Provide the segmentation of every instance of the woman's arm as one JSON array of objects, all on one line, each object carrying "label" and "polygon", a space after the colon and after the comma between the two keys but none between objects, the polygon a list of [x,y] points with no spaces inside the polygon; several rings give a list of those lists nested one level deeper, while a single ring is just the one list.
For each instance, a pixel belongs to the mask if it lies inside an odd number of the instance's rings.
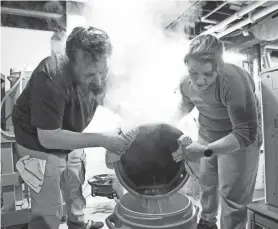
[{"label": "woman's arm", "polygon": [[233,130],[232,133],[208,145],[208,148],[212,150],[214,154],[218,155],[235,152],[240,149],[245,148],[252,144],[256,141],[257,137],[258,122],[257,118],[258,118],[255,98],[254,93],[254,89],[253,85],[251,81],[252,79],[248,73],[244,70],[236,66],[231,65],[226,71],[229,75],[225,78],[225,82],[220,90],[223,90],[221,94],[224,96],[223,100],[226,104],[231,122],[233,126]]},{"label": "woman's arm", "polygon": [[213,155],[220,155],[234,152],[240,149],[240,145],[239,142],[235,136],[236,135],[230,134],[212,143],[208,144],[207,148],[212,150],[213,151]]},{"label": "woman's arm", "polygon": [[184,77],[181,81],[179,86],[180,100],[178,101],[178,105],[171,118],[170,122],[172,123],[176,123],[180,121],[184,116],[188,114],[193,110],[195,106],[191,100],[190,97],[190,84],[189,79],[188,77]]}]

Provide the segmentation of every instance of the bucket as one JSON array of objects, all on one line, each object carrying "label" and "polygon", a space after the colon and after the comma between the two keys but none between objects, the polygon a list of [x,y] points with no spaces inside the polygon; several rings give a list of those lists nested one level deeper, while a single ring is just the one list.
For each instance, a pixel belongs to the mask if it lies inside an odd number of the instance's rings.
[{"label": "bucket", "polygon": [[152,214],[148,213],[148,209],[144,205],[143,200],[128,193],[122,197],[120,201],[116,206],[113,214],[106,218],[106,224],[109,229],[169,229],[196,229],[197,225],[197,215],[199,209],[194,206],[191,201],[188,197],[180,193],[176,193],[175,195],[169,197],[158,213]]}]

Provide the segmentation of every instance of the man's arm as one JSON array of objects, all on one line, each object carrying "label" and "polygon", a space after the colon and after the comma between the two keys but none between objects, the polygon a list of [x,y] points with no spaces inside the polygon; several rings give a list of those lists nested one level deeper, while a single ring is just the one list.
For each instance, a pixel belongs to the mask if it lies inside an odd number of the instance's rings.
[{"label": "man's arm", "polygon": [[38,136],[39,141],[44,148],[51,149],[56,149],[71,150],[80,148],[95,147],[103,147],[113,152],[121,151],[128,143],[127,141],[116,134],[115,135],[102,133],[79,133],[61,129],[62,125],[65,105],[66,102],[61,90],[57,86],[44,72],[36,72],[37,76],[33,79],[30,97],[31,119],[32,125],[37,128]]},{"label": "man's arm", "polygon": [[41,144],[44,148],[51,149],[55,149],[72,150],[81,148],[96,147],[103,147],[108,149],[111,148],[113,149],[115,146],[112,145],[113,139],[110,139],[110,143],[109,145],[106,141],[106,135],[102,133],[80,133],[61,129],[51,130],[49,130],[37,129],[38,133],[38,137]]}]

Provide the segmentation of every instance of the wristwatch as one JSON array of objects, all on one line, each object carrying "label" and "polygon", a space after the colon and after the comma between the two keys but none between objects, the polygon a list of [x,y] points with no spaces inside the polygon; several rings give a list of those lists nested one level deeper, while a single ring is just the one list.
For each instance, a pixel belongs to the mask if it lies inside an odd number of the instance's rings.
[{"label": "wristwatch", "polygon": [[207,148],[204,152],[204,156],[207,157],[211,157],[213,155],[213,151],[211,149]]}]

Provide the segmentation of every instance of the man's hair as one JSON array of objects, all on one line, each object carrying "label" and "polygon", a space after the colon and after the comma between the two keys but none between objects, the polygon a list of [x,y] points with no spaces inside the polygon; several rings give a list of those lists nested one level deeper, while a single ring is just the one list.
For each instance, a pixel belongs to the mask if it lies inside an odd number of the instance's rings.
[{"label": "man's hair", "polygon": [[205,63],[206,62],[210,62],[213,66],[213,68],[218,68],[223,62],[224,45],[222,41],[213,35],[208,34],[206,35],[202,35],[198,36],[192,40],[189,46],[189,50],[187,55],[185,56],[184,61],[186,64],[190,59],[194,59]]},{"label": "man's hair", "polygon": [[104,55],[111,55],[112,51],[112,45],[109,38],[108,34],[104,31],[100,29],[92,27],[85,28],[83,27],[75,27],[71,33],[68,37],[66,43],[66,53],[68,57],[71,61],[75,61],[75,53],[79,50],[83,52],[86,52],[91,56],[92,60],[96,61],[97,60]]}]

